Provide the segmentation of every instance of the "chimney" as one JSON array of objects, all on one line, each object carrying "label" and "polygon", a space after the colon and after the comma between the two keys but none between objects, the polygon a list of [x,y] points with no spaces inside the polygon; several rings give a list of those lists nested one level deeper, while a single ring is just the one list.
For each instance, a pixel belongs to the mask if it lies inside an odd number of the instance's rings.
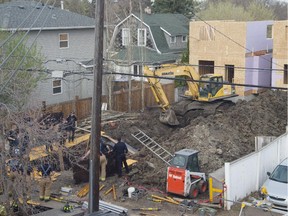
[{"label": "chimney", "polygon": [[151,14],[151,8],[147,6],[144,10],[145,13],[147,14]]},{"label": "chimney", "polygon": [[61,9],[64,10],[64,2],[65,1],[61,0]]}]

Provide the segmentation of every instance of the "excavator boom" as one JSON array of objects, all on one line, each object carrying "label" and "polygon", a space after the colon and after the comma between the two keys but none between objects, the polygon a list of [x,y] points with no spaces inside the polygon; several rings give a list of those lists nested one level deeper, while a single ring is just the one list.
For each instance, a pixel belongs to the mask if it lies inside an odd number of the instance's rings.
[{"label": "excavator boom", "polygon": [[[160,79],[164,77],[168,77],[173,78],[179,76],[185,78],[188,88],[189,89],[185,92],[185,96],[193,101],[197,102],[194,107],[192,102],[184,102],[185,106],[182,106],[179,113],[184,114],[189,110],[198,109],[205,110],[206,108],[211,109],[219,106],[215,106],[215,103],[221,105],[221,100],[236,96],[234,88],[229,85],[225,85],[223,81],[223,77],[220,75],[210,74],[206,74],[201,76],[195,70],[192,66],[180,65],[168,64],[170,65],[162,65],[162,67],[154,71],[150,70],[148,66],[144,66],[144,74],[147,78],[153,93],[156,101],[162,109],[162,113],[159,120],[163,123],[174,126],[179,124],[176,115],[169,102],[161,84]],[[209,107],[209,105],[205,105],[200,102],[206,102],[213,103],[213,105]]]}]

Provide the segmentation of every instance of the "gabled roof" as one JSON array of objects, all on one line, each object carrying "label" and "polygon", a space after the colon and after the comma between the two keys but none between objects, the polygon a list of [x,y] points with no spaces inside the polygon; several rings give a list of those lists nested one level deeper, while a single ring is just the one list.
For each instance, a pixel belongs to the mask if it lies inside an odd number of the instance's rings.
[{"label": "gabled roof", "polygon": [[[95,28],[95,20],[91,18],[75,13],[60,9],[55,7],[49,6],[45,6],[44,4],[32,1],[12,1],[12,2],[0,4],[0,29],[18,29],[25,30],[29,29],[36,19],[35,24],[31,28],[32,30],[43,29],[64,29]],[[25,21],[20,27],[18,26],[25,20]],[[26,21],[25,18],[28,17]]]},{"label": "gabled roof", "polygon": [[188,35],[189,31],[189,19],[183,15],[181,14],[177,14],[167,13],[163,14],[159,13],[161,14],[143,14],[141,17],[139,14],[135,14],[136,16],[149,26],[152,27],[158,27],[162,29],[172,36],[183,35]]},{"label": "gabled roof", "polygon": [[[147,48],[143,47],[133,46],[130,50],[126,49],[127,48],[122,49],[116,54],[112,56],[111,55],[111,60],[115,60],[115,62],[120,63],[126,64],[128,63],[133,64],[142,63],[142,62],[146,64],[153,64],[157,63],[159,64],[175,62],[177,59],[181,58],[181,54],[179,53],[173,53],[161,54],[157,53],[157,51]],[[127,57],[131,55],[130,59]]]}]

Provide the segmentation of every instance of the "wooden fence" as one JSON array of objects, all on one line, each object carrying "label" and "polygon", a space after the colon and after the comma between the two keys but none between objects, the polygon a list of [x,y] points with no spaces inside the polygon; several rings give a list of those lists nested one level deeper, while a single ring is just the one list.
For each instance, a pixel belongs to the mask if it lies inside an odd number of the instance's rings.
[{"label": "wooden fence", "polygon": [[[80,120],[91,116],[92,106],[92,98],[79,99],[77,96],[75,100],[61,103],[47,106],[46,112],[63,112],[65,118],[74,110],[79,120]],[[128,105],[129,98],[129,94],[128,90],[123,90],[113,93],[112,98],[112,108],[107,108],[111,110],[124,112],[128,112],[129,108],[129,103]],[[131,111],[140,111],[142,108],[141,95],[141,91],[140,87],[135,89],[132,89],[131,94]],[[144,104],[145,108],[153,107],[157,105],[155,98],[150,87],[145,87],[144,92]],[[175,88],[174,84],[164,84],[163,88],[170,103],[173,103],[175,99]],[[108,96],[104,95],[106,96],[102,96],[102,103],[108,103]]]}]

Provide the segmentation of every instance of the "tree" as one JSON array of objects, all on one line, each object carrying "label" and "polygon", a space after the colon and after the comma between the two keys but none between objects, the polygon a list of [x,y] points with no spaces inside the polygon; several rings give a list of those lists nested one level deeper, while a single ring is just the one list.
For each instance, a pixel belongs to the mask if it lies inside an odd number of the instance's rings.
[{"label": "tree", "polygon": [[[23,35],[22,34],[18,34],[6,44],[0,48],[0,53],[2,61],[1,64],[3,64],[0,69],[0,83],[1,89],[4,88],[0,93],[0,102],[7,105],[9,107],[19,111],[23,109],[27,102],[30,95],[37,85],[38,81],[44,78],[44,74],[42,65],[43,59],[41,54],[35,45],[29,50],[25,40],[17,47],[18,42],[19,43]],[[4,41],[8,37],[8,33],[4,32],[0,32],[0,41]],[[12,51],[16,46],[17,48],[9,58],[9,56]],[[3,62],[3,61],[7,58],[7,62]]]},{"label": "tree", "polygon": [[265,5],[259,1],[255,0],[250,2],[249,6],[245,8],[243,5],[236,4],[228,1],[215,2],[211,2],[206,5],[206,6],[207,7],[197,14],[201,19],[206,20],[229,20],[244,21],[267,20],[273,20],[275,17],[272,9]]},{"label": "tree", "polygon": [[177,13],[182,14],[188,17],[192,17],[195,12],[195,9],[198,3],[195,2],[197,1],[189,0],[180,0],[182,1],[176,0],[155,0],[154,4],[152,6],[153,12],[156,13]]}]

